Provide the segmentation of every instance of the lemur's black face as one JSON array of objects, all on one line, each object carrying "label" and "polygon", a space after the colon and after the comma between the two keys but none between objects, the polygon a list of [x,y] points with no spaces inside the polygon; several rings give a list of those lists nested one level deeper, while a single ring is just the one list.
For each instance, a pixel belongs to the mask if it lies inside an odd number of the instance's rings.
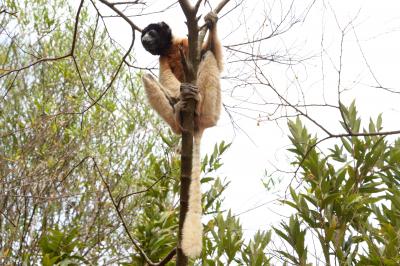
[{"label": "lemur's black face", "polygon": [[154,55],[161,55],[165,54],[172,43],[172,35],[170,27],[164,22],[157,23],[153,23],[148,25],[147,27],[143,29],[141,39],[142,44],[145,49],[149,52]]}]

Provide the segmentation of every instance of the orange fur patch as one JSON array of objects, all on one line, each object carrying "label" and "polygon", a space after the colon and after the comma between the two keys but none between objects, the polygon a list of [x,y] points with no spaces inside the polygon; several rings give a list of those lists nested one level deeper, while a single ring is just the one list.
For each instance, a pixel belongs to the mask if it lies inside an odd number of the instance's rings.
[{"label": "orange fur patch", "polygon": [[165,56],[162,56],[167,58],[167,62],[175,76],[180,82],[184,82],[184,74],[183,67],[181,62],[181,58],[179,50],[179,46],[183,46],[186,57],[188,54],[188,40],[185,38],[176,38],[178,39],[174,39],[172,45],[169,50],[167,54],[169,55]]}]

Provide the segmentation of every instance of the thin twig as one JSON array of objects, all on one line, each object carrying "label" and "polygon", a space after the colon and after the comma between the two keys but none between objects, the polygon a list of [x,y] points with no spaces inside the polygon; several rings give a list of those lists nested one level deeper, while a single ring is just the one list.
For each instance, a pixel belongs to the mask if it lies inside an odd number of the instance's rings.
[{"label": "thin twig", "polygon": [[122,18],[131,26],[132,30],[136,30],[140,32],[142,31],[142,29],[132,22],[124,13],[114,6],[114,4],[109,2],[105,0],[100,0],[100,2],[107,6],[120,16]]},{"label": "thin twig", "polygon": [[149,191],[157,184],[163,179],[167,176],[165,175],[163,175],[152,184],[146,188],[142,190],[134,192],[129,193],[119,198],[117,204],[118,210],[119,208],[122,200],[123,200],[128,197],[139,194],[148,192]]}]

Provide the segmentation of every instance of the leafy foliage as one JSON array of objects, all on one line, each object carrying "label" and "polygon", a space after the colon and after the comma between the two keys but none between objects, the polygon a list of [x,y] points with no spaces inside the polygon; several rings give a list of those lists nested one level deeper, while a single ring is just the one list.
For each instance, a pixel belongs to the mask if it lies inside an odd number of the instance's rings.
[{"label": "leafy foliage", "polygon": [[302,175],[301,193],[291,188],[291,200],[282,201],[293,208],[296,212],[290,219],[289,224],[282,223],[283,231],[275,227],[275,232],[293,247],[296,256],[284,251],[278,251],[294,264],[305,265],[307,248],[304,244],[304,238],[316,238],[319,243],[319,247],[324,255],[325,262],[328,266],[335,261],[342,265],[396,265],[400,263],[400,244],[399,240],[400,230],[398,221],[399,215],[399,180],[398,176],[400,160],[399,153],[399,139],[392,144],[383,136],[372,134],[382,130],[382,119],[380,115],[375,122],[370,120],[368,128],[361,130],[361,120],[357,115],[357,111],[354,102],[348,107],[340,106],[345,119],[342,125],[344,129],[349,129],[354,133],[364,132],[365,136],[344,135],[340,139],[341,143],[328,150],[327,155],[316,150],[317,138],[310,135],[299,119],[289,122],[290,138],[294,147],[290,150],[296,157],[294,164]]},{"label": "leafy foliage", "polygon": [[291,216],[288,224],[283,223],[281,224],[284,230],[284,231],[277,229],[279,228],[274,228],[274,231],[283,239],[289,243],[296,253],[297,257],[293,256],[287,252],[278,250],[278,254],[279,253],[283,255],[290,260],[293,264],[300,265],[306,265],[307,257],[307,248],[304,243],[306,232],[307,231],[300,228],[300,223],[297,217]]},{"label": "leafy foliage", "polygon": [[39,244],[43,254],[42,263],[43,266],[60,265],[64,265],[68,266],[77,265],[84,261],[83,257],[75,254],[73,254],[74,250],[82,247],[82,245],[77,238],[78,234],[78,230],[76,228],[65,232],[60,231],[56,228],[48,231],[42,237],[39,241]]}]

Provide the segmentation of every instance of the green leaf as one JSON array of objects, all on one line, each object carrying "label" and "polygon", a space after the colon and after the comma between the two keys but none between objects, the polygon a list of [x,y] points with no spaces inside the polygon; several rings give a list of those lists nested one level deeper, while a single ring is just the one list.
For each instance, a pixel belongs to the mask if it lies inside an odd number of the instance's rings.
[{"label": "green leaf", "polygon": [[353,149],[351,145],[346,139],[347,138],[342,137],[341,139],[342,143],[347,151],[352,154],[353,153]]}]

